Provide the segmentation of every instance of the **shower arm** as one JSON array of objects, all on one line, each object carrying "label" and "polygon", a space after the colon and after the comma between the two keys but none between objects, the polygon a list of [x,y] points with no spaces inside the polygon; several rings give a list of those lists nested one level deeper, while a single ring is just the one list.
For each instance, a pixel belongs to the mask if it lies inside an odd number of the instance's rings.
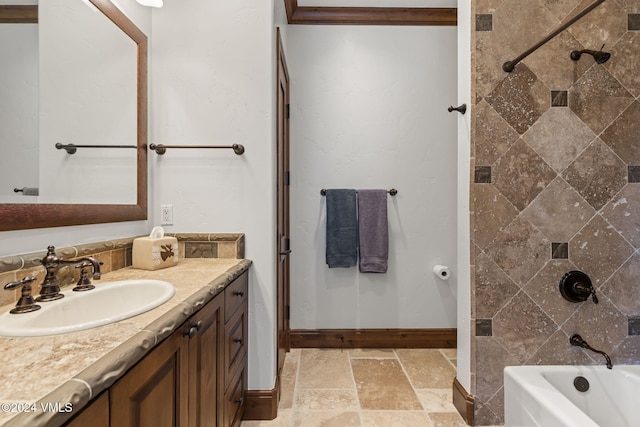
[{"label": "shower arm", "polygon": [[502,67],[503,71],[508,72],[512,72],[516,64],[517,64],[528,56],[577,21],[583,17],[596,7],[606,0],[596,0],[590,5],[551,33],[522,54],[513,60],[505,62]]}]

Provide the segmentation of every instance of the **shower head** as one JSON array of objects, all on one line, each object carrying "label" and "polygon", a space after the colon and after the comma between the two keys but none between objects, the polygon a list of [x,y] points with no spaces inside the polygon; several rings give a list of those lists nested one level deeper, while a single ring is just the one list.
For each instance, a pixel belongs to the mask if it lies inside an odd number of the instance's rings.
[{"label": "shower head", "polygon": [[607,52],[603,52],[602,50],[598,51],[590,50],[586,49],[578,51],[577,50],[570,52],[570,58],[575,61],[579,60],[582,54],[586,53],[587,54],[592,55],[597,64],[602,64],[606,62],[611,58],[611,54]]}]

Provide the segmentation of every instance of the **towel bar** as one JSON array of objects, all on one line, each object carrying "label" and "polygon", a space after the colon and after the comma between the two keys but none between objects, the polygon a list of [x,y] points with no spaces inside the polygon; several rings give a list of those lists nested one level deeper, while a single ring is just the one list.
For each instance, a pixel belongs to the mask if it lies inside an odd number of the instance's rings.
[{"label": "towel bar", "polygon": [[153,144],[148,145],[150,149],[155,151],[158,155],[162,155],[166,153],[166,148],[187,148],[192,149],[196,148],[205,149],[215,149],[224,148],[233,149],[234,153],[238,155],[242,155],[245,150],[244,146],[240,144],[235,144],[228,146],[208,146],[204,145],[200,146],[196,145],[173,145]]},{"label": "towel bar", "polygon": [[[395,196],[398,192],[398,190],[392,188],[392,189],[387,190],[387,194],[388,192],[391,196]],[[325,197],[327,189],[321,189],[320,194]],[[357,191],[356,192],[357,194]]]},{"label": "towel bar", "polygon": [[73,154],[77,152],[77,148],[134,148],[134,149],[138,147],[135,145],[84,145],[68,144],[56,143],[55,148],[59,150],[63,149],[69,154]]}]

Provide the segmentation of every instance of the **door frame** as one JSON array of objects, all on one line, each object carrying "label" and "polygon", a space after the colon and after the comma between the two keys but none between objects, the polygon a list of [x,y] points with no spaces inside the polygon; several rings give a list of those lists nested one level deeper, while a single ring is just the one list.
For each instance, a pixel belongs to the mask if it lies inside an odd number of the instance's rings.
[{"label": "door frame", "polygon": [[277,61],[276,85],[277,89],[276,121],[277,125],[276,172],[276,271],[277,304],[276,325],[277,353],[277,375],[279,380],[284,361],[284,354],[290,350],[290,326],[289,322],[290,304],[290,247],[289,176],[289,155],[290,143],[289,120],[289,77],[280,29],[277,27],[277,45],[276,49]]}]

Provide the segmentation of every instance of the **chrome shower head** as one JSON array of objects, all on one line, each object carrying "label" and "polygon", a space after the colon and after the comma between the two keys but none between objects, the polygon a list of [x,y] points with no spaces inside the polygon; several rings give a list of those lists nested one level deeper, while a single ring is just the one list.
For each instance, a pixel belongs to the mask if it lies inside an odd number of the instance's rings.
[{"label": "chrome shower head", "polygon": [[570,58],[575,61],[580,59],[581,55],[585,53],[591,55],[598,64],[602,64],[606,62],[610,59],[611,55],[610,53],[602,51],[603,46],[600,51],[588,50],[588,49],[577,51],[577,50],[570,52]]}]

